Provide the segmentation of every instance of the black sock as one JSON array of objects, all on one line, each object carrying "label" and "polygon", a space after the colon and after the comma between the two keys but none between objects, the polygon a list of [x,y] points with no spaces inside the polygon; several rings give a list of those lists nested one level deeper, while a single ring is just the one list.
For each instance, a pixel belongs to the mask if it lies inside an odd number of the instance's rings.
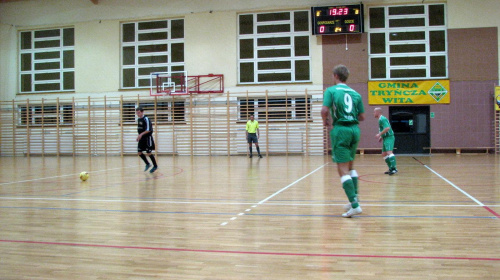
[{"label": "black sock", "polygon": [[256,148],[259,156],[262,155],[260,153],[260,149],[258,145]]},{"label": "black sock", "polygon": [[249,147],[250,155],[252,154],[252,146]]},{"label": "black sock", "polygon": [[154,167],[157,167],[157,165],[154,155],[150,154],[152,155],[149,156],[152,162]]},{"label": "black sock", "polygon": [[142,152],[139,156],[140,156],[143,161],[144,161],[146,165],[149,165],[149,163],[146,157]]}]

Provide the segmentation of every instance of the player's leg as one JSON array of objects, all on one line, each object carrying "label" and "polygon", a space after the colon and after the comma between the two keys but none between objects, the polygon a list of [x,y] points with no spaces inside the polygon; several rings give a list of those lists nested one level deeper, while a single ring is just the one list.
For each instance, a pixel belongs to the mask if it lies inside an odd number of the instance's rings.
[{"label": "player's leg", "polygon": [[153,166],[150,171],[150,173],[152,173],[156,171],[158,167],[155,157],[150,151],[147,155],[148,155],[152,162]]},{"label": "player's leg", "polygon": [[247,142],[248,140],[249,150],[249,158],[252,158],[253,154],[252,156],[253,153],[252,148],[252,140],[253,142],[252,138],[253,139],[251,135],[249,133],[248,137]]},{"label": "player's leg", "polygon": [[391,170],[391,165],[388,156],[388,151],[387,149],[389,148],[387,144],[387,140],[385,139],[383,139],[382,150],[382,157],[383,157],[385,162],[388,167],[388,170],[383,174],[390,174]]},{"label": "player's leg", "polygon": [[[358,174],[356,170],[354,168],[354,162],[358,145],[359,144],[360,136],[360,132],[359,127],[350,127],[353,131],[352,146],[351,144],[350,151],[350,159],[352,159],[349,163],[349,174],[351,177],[354,187],[354,191],[358,202],[359,204]],[[343,206],[345,211],[349,211],[352,207],[351,203],[349,203]]]},{"label": "player's leg", "polygon": [[153,165],[153,166],[150,171],[150,173],[152,173],[156,171],[158,167],[155,157],[152,153],[153,150],[155,150],[155,146],[154,139],[152,135],[150,135],[148,141],[148,147],[147,154],[149,158],[150,158]]},{"label": "player's leg", "polygon": [[386,146],[387,152],[387,157],[389,162],[390,170],[391,171],[389,174],[389,175],[393,175],[397,173],[398,172],[396,166],[396,158],[394,154],[393,153],[395,138],[393,137],[387,137],[387,148]]},{"label": "player's leg", "polygon": [[354,162],[358,145],[360,140],[360,135],[361,135],[359,127],[355,126],[357,127],[351,127],[353,135],[352,141],[350,149],[350,156],[351,160],[349,163],[349,174],[351,177],[353,181],[355,189],[356,196],[358,196],[358,174],[356,170],[354,170]]},{"label": "player's leg", "polygon": [[341,126],[335,126],[330,135],[332,140],[333,155],[333,159],[337,164],[337,170],[345,193],[351,205],[352,209],[341,215],[344,217],[350,217],[353,215],[361,213],[361,208],[358,204],[353,181],[349,173],[349,167],[351,164],[352,158],[351,151],[352,133],[349,128]]},{"label": "player's leg", "polygon": [[138,153],[139,157],[143,160],[146,165],[144,171],[147,171],[150,167],[151,166],[143,152],[143,151],[147,150],[147,147],[145,145],[145,140],[144,142],[142,138],[138,143]]},{"label": "player's leg", "polygon": [[260,152],[260,148],[258,144],[258,139],[259,138],[255,137],[255,143],[256,149],[258,153],[259,158],[262,158],[262,156]]},{"label": "player's leg", "polygon": [[338,163],[337,165],[339,174],[346,174],[341,176],[341,182],[345,193],[349,200],[351,207],[346,213],[342,214],[343,217],[350,217],[362,213],[362,210],[357,198],[355,191],[354,184],[352,178],[349,174],[349,162],[345,163]]},{"label": "player's leg", "polygon": [[396,167],[396,159],[395,155],[391,152],[388,156],[388,159],[390,164],[390,168],[391,172],[390,171],[389,175],[393,175],[397,173],[398,171]]}]

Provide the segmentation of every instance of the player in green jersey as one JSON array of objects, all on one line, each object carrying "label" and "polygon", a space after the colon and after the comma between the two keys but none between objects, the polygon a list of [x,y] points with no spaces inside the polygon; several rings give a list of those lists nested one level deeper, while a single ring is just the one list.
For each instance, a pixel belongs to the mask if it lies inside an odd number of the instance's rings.
[{"label": "player in green jersey", "polygon": [[379,132],[375,136],[378,140],[378,141],[383,143],[382,150],[382,155],[385,161],[389,168],[390,169],[384,173],[386,174],[393,175],[397,173],[398,171],[396,167],[396,158],[393,152],[395,140],[394,133],[387,118],[382,115],[382,108],[378,107],[374,109],[374,117],[378,119],[379,128]]},{"label": "player in green jersey", "polygon": [[[345,84],[349,75],[349,71],[347,67],[343,65],[336,65],[333,70],[334,86],[327,88],[324,93],[323,102],[323,106],[321,112],[323,124],[329,131],[331,140],[332,152],[332,160],[337,163],[337,168],[343,188],[350,202],[344,208],[347,212],[341,215],[344,217],[350,217],[362,213],[358,200],[358,175],[353,166],[357,148],[360,138],[359,121],[364,121],[364,109],[361,95]],[[330,124],[330,115],[332,122]]]}]

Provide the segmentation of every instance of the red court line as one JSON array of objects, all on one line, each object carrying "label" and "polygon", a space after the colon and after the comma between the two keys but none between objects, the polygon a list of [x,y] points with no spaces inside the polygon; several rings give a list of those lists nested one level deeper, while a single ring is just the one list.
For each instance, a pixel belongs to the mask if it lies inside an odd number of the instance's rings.
[{"label": "red court line", "polygon": [[483,208],[484,208],[488,211],[494,215],[498,218],[500,219],[500,215],[496,212],[490,208],[486,206],[483,206]]},{"label": "red court line", "polygon": [[199,249],[166,248],[162,247],[125,246],[96,244],[73,243],[55,242],[32,241],[24,240],[0,240],[0,242],[7,243],[21,243],[28,244],[51,245],[65,246],[82,247],[110,248],[119,249],[150,250],[186,252],[205,253],[237,254],[260,255],[289,256],[318,257],[332,257],[355,258],[375,258],[398,259],[426,259],[449,260],[463,260],[486,261],[500,261],[500,258],[485,258],[463,257],[450,257],[428,256],[414,256],[366,255],[333,254],[309,253],[299,253],[277,252],[246,251],[209,250]]}]

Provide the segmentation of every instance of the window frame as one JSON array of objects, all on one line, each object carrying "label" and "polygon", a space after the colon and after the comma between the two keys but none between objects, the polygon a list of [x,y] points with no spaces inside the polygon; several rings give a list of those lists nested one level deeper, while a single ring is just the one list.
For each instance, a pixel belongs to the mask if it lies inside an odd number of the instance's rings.
[{"label": "window frame", "polygon": [[186,104],[185,100],[167,101],[159,101],[151,100],[153,101],[129,102],[123,102],[121,106],[122,109],[121,118],[122,123],[126,125],[131,124],[136,124],[137,120],[135,108],[140,107],[144,108],[144,115],[148,116],[153,124],[163,125],[170,124],[183,124],[187,121],[185,120],[186,112]]},{"label": "window frame", "polygon": [[[68,103],[62,103],[60,104],[34,104],[24,105],[18,105],[17,108],[18,115],[17,116],[17,125],[20,126],[38,127],[45,126],[67,126],[74,125],[75,113],[75,109],[74,104]],[[54,114],[49,112],[54,107],[58,110]],[[50,120],[51,118],[56,120],[56,122],[51,122]],[[25,109],[28,108],[29,110]]]},{"label": "window frame", "polygon": [[[312,108],[312,98],[309,96],[274,96],[271,98],[263,96],[264,97],[238,98],[238,121],[247,121],[250,115],[254,115],[256,119],[263,121],[279,122],[286,121],[312,121],[312,116],[311,112]],[[284,114],[286,118],[281,118],[278,116]],[[303,100],[301,104],[296,101]],[[273,104],[273,100],[278,102]],[[283,100],[282,104],[278,103]],[[247,101],[244,104],[243,101]]]},{"label": "window frame", "polygon": [[[278,11],[254,13],[240,13],[237,17],[237,79],[238,85],[272,84],[283,83],[307,83],[312,82],[311,31],[310,10],[292,10],[290,11]],[[307,14],[307,30],[295,31],[295,13],[303,13]],[[243,16],[252,16],[252,34],[241,34],[243,29],[240,23]],[[242,58],[242,44],[243,40],[252,40],[252,58]],[[298,47],[296,40],[303,37],[307,37],[307,55],[295,55]],[[276,14],[289,13],[289,19],[273,20],[264,20],[258,21],[259,16],[265,17],[267,15]],[[264,32],[259,32],[259,27],[263,29],[272,26],[288,26],[290,31]],[[242,70],[244,64],[253,69],[253,74],[252,81],[246,81],[243,76],[242,72],[247,70]],[[285,64],[291,64],[286,68],[281,67],[266,69],[259,69],[259,64],[263,65],[265,64],[270,65],[273,63],[280,63]],[[272,39],[289,38],[289,44],[274,44],[264,43],[264,40],[272,41]],[[298,71],[299,67],[307,68],[307,73]],[[269,57],[263,57],[259,58],[259,53],[263,55],[266,51]],[[284,78],[281,80],[271,75],[280,75]],[[285,53],[289,50],[289,55],[278,54],[280,51]],[[308,76],[304,79],[300,78],[300,74]],[[270,80],[262,80],[267,76]],[[286,79],[285,75],[289,75],[289,79]],[[296,65],[301,62],[303,65]]]},{"label": "window frame", "polygon": [[[120,89],[141,89],[150,87],[150,72],[160,72],[185,71],[185,23],[184,18],[173,18],[171,19],[159,19],[144,21],[129,21],[120,23]],[[172,45],[182,44],[182,61],[172,61]],[[173,29],[172,22],[182,21],[182,38],[172,38]],[[124,25],[134,25],[134,37],[133,41],[125,41],[125,34]],[[139,35],[160,34],[166,32],[166,38],[155,40],[140,40]],[[125,48],[130,48],[133,47],[134,51],[133,64],[125,64]],[[167,27],[161,28],[140,29],[140,25],[152,24],[158,22],[167,22]],[[157,51],[153,50],[148,52],[141,52],[140,47],[146,48],[148,46],[162,46],[167,45],[167,51]],[[161,59],[162,56],[168,56],[167,61],[162,63],[151,62],[149,63],[140,63],[140,59],[149,57],[153,60],[155,58]],[[133,70],[134,74],[133,85],[127,84],[128,82],[124,74],[125,70]],[[149,68],[156,68],[156,70],[148,72],[147,74],[141,73],[141,69],[147,69]]]},{"label": "window frame", "polygon": [[[379,27],[371,28],[372,20],[370,10],[369,12],[367,30],[369,35],[368,42],[368,58],[369,80],[409,80],[449,79],[448,58],[447,25],[446,10],[447,7],[445,3],[430,3],[428,4],[414,4],[402,5],[380,6],[369,7],[369,10],[384,8],[384,27]],[[443,11],[444,23],[441,25],[430,25],[430,6],[435,6],[438,5],[443,5],[444,13]],[[424,6],[424,13],[417,14],[389,15],[389,8],[408,7],[414,6]],[[424,26],[408,27],[390,27],[391,20],[403,20],[406,19],[424,19]],[[436,51],[431,50],[431,44],[432,32],[443,32],[444,50]],[[383,34],[384,38],[384,53],[372,53],[372,37],[376,34]],[[399,34],[409,34],[409,32],[423,32],[425,38],[402,40],[390,40]],[[444,66],[438,69],[439,75],[434,75],[432,62],[437,58],[444,59]],[[405,58],[413,59],[414,61],[425,58],[425,63],[411,63],[400,65],[396,65],[396,61],[404,61]],[[411,47],[412,45],[421,47],[424,46],[426,50],[421,52],[411,51],[406,52],[401,49]],[[413,76],[394,76],[399,70],[399,73],[418,71],[422,74],[425,70],[425,75],[418,76],[417,72],[414,72]],[[373,72],[374,67],[381,70],[380,65],[385,65],[385,71]],[[373,64],[378,58],[378,62],[385,58],[385,64],[381,64],[377,66]],[[384,72],[384,77],[378,76]],[[400,52],[394,51],[399,47]],[[441,72],[445,72],[443,76]]]},{"label": "window frame", "polygon": [[[18,35],[18,92],[24,94],[33,94],[51,92],[75,92],[75,27],[58,27],[56,28],[51,28],[31,30],[19,30]],[[57,30],[59,35],[45,36],[37,37],[38,34],[49,33]],[[58,46],[37,46],[45,42],[48,44],[58,41]],[[58,88],[38,89],[37,91],[37,86],[43,87],[45,85],[49,87],[58,85]],[[24,77],[29,78],[26,82],[29,82],[29,91],[25,83]],[[50,57],[51,54],[59,53],[59,57]],[[50,56],[45,58],[36,55],[48,54]],[[23,36],[29,33],[29,42],[24,42],[28,37]],[[25,62],[23,59],[29,56],[29,61]],[[58,78],[47,76],[58,74]],[[24,69],[29,63],[29,70]],[[57,63],[59,67],[52,67]],[[30,45],[27,49],[26,44]]]}]

